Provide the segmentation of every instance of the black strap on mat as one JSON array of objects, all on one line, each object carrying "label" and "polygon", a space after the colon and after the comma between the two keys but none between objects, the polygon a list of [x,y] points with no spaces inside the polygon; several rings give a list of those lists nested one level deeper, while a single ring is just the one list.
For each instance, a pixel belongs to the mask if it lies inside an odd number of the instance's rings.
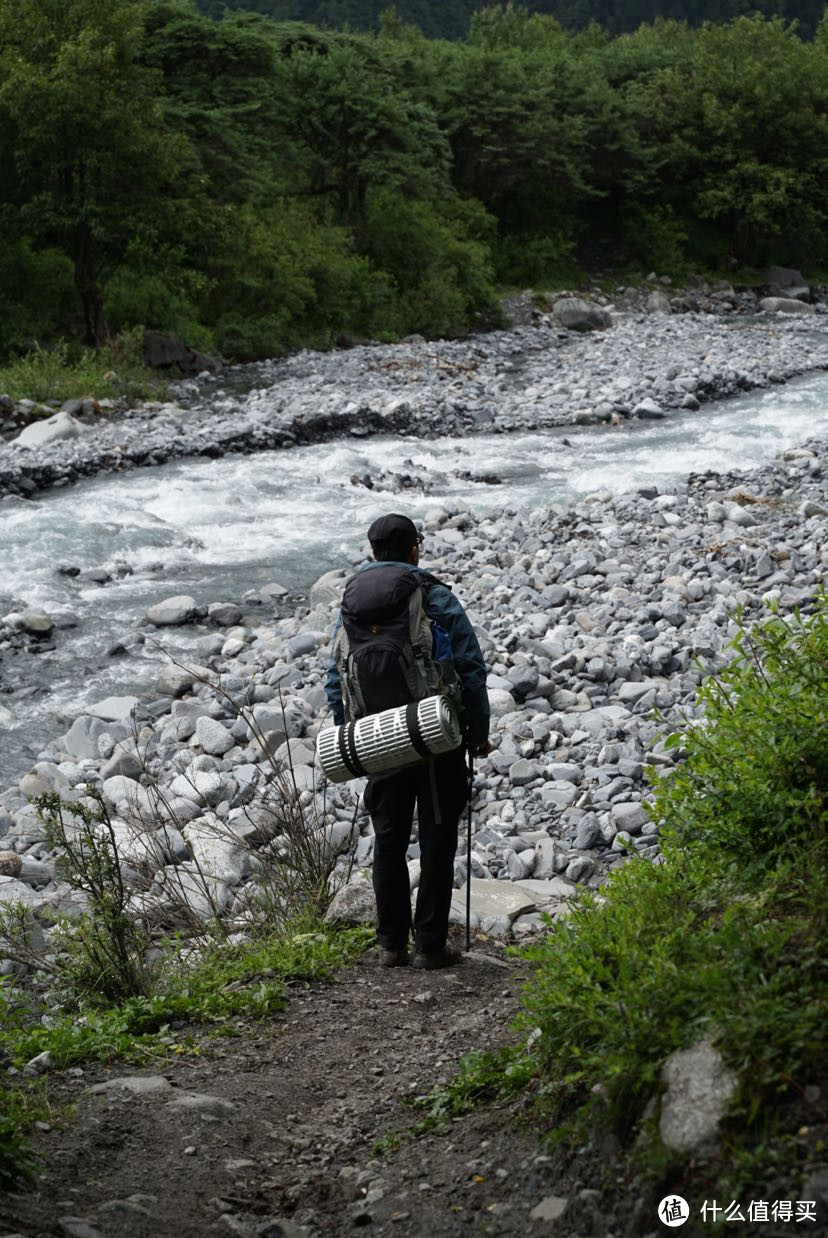
[{"label": "black strap on mat", "polygon": [[367,776],[367,772],[361,763],[356,752],[355,737],[355,722],[350,722],[339,727],[338,743],[340,755],[344,764],[354,776]]},{"label": "black strap on mat", "polygon": [[416,751],[425,759],[429,759],[432,755],[424,739],[419,721],[418,706],[419,702],[413,701],[406,706],[406,725],[411,742]]}]

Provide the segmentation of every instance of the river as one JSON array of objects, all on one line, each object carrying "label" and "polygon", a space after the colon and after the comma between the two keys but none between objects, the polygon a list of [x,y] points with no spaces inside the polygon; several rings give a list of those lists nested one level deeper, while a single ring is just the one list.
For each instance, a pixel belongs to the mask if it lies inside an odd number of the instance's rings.
[{"label": "river", "polygon": [[[616,492],[654,484],[665,491],[690,472],[752,467],[812,436],[828,434],[828,376],[822,373],[689,412],[671,412],[663,421],[445,439],[397,438],[348,439],[294,449],[210,460],[195,458],[115,476],[104,476],[0,509],[0,613],[7,613],[15,599],[78,620],[56,633],[56,648],[32,658],[18,657],[2,668],[5,684],[17,690],[0,698],[13,717],[0,749],[0,789],[19,777],[45,742],[64,729],[64,721],[85,704],[116,692],[146,690],[157,675],[159,655],[139,648],[128,657],[108,657],[105,650],[118,640],[132,641],[148,604],[174,594],[189,593],[199,602],[241,599],[245,591],[275,581],[298,593],[329,568],[359,559],[367,523],[382,510],[403,510],[416,517],[447,500],[465,502],[479,514],[506,506],[527,509],[602,490]],[[424,478],[428,492],[368,489],[350,479],[385,471]],[[56,574],[60,562],[86,569],[128,563],[133,573],[104,585]],[[193,648],[194,628],[165,633],[165,644],[176,653]],[[468,479],[496,474],[501,484]]]}]

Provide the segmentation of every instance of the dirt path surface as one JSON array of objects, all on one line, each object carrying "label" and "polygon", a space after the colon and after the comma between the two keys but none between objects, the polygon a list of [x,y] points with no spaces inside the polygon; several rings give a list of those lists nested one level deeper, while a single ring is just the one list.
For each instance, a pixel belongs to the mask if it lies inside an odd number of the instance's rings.
[{"label": "dirt path surface", "polygon": [[418,1116],[404,1101],[451,1077],[464,1052],[506,1042],[518,999],[522,968],[486,942],[456,968],[426,974],[409,968],[380,969],[373,949],[332,984],[292,988],[286,1012],[242,1037],[205,1041],[201,1056],[167,1060],[153,1070],[89,1068],[81,1077],[61,1077],[52,1088],[56,1098],[75,1105],[73,1120],[38,1137],[44,1171],[35,1191],[0,1202],[0,1234],[71,1235],[75,1238],[196,1238],[208,1234],[236,1234],[249,1238],[326,1238],[363,1228],[377,1235],[529,1234],[550,1232],[549,1221],[530,1220],[530,1211],[553,1192],[550,1162],[536,1135],[507,1110],[483,1111],[416,1139],[388,1140],[389,1133],[410,1128]]}]

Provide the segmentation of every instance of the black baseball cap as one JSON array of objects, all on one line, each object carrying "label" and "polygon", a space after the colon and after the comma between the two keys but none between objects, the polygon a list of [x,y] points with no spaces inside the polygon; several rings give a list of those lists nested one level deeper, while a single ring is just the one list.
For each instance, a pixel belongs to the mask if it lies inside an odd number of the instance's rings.
[{"label": "black baseball cap", "polygon": [[423,537],[412,520],[402,514],[393,513],[377,518],[370,526],[367,533],[368,539],[374,551],[401,548],[409,549],[416,543],[422,543]]}]

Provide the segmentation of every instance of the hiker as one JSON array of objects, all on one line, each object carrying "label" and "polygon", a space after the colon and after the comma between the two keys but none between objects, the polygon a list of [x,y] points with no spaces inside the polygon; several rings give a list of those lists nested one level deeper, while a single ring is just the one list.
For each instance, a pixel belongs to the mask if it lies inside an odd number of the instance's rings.
[{"label": "hiker", "polygon": [[[442,690],[426,687],[413,693],[402,676],[398,648],[382,642],[389,629],[406,642],[404,657],[413,652],[409,634],[412,594],[420,589],[433,656],[447,659],[447,674],[457,676],[466,749],[477,756],[488,753],[489,707],[482,652],[466,612],[449,587],[419,567],[422,536],[408,517],[394,513],[377,518],[367,532],[375,561],[366,563],[346,583],[342,610],[338,617],[325,688],[336,725]],[[450,966],[461,957],[446,947],[459,819],[469,795],[463,746],[420,765],[369,776],[363,800],[374,826],[373,882],[377,906],[377,930],[381,965],[388,967],[408,964],[428,970]],[[413,923],[415,952],[410,961],[408,947],[412,924],[410,886],[407,857],[415,804],[417,808],[421,871]],[[356,676],[346,676],[341,634],[344,613],[347,644],[361,631],[369,634]],[[370,649],[370,635],[380,636],[375,649]]]}]

